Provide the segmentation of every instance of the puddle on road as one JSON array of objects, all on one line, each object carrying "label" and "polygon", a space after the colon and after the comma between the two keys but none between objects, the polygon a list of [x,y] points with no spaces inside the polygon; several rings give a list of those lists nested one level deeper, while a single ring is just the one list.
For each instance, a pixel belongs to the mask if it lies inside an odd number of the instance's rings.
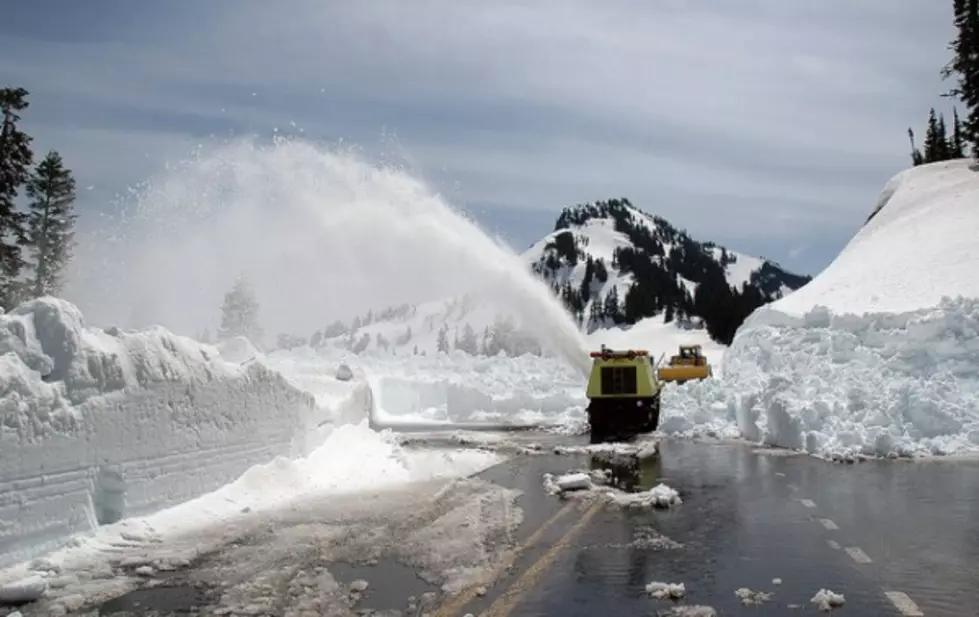
[{"label": "puddle on road", "polygon": [[383,560],[374,565],[354,565],[342,562],[330,564],[327,568],[340,585],[349,585],[355,581],[362,580],[368,582],[368,587],[362,595],[362,599],[358,604],[358,609],[370,609],[374,611],[399,611],[407,606],[409,597],[419,598],[427,592],[437,592],[438,588],[419,578],[414,569],[392,560]]},{"label": "puddle on road", "polygon": [[198,614],[201,608],[210,604],[205,591],[190,585],[169,586],[161,586],[135,590],[124,595],[108,601],[99,606],[94,614],[103,617],[123,617],[145,615],[151,609],[154,615],[168,615],[177,616]]},{"label": "puddle on road", "polygon": [[661,461],[659,456],[654,456],[641,459],[633,454],[626,454],[614,453],[596,453],[590,457],[590,469],[595,471],[602,470],[608,470],[611,474],[609,485],[627,492],[636,493],[647,491],[659,483],[661,476]]}]

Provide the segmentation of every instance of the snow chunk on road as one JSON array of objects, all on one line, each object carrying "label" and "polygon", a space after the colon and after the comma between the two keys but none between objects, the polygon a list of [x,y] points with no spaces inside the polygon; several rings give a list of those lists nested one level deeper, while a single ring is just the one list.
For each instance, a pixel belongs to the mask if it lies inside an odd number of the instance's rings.
[{"label": "snow chunk on road", "polygon": [[553,484],[559,491],[564,492],[574,490],[590,489],[593,485],[592,478],[589,474],[583,473],[573,473],[559,476],[553,480]]},{"label": "snow chunk on road", "polygon": [[743,587],[738,589],[734,592],[744,606],[761,604],[771,599],[773,594],[759,591],[752,590],[746,587]]},{"label": "snow chunk on road", "polygon": [[574,472],[558,476],[548,473],[543,475],[543,484],[546,492],[553,495],[568,496],[582,495],[587,496],[599,496],[610,503],[627,508],[656,508],[665,509],[682,503],[679,493],[674,489],[662,483],[646,491],[631,493],[606,486],[607,476],[602,470],[593,470],[589,472]]},{"label": "snow chunk on road", "polygon": [[614,493],[608,494],[609,499],[616,504],[628,508],[668,508],[683,503],[678,492],[665,484],[661,483],[647,491],[635,493]]},{"label": "snow chunk on road", "polygon": [[679,599],[685,597],[685,587],[684,583],[675,583],[651,582],[646,585],[646,592],[652,597],[658,599]]},{"label": "snow chunk on road", "polygon": [[816,605],[819,610],[828,612],[834,608],[841,606],[845,603],[845,598],[843,594],[839,594],[827,589],[821,589],[811,598],[810,602]]}]

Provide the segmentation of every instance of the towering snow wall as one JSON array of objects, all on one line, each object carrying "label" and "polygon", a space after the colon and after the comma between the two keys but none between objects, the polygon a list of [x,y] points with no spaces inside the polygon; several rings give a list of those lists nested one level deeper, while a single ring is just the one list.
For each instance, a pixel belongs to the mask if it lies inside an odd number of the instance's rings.
[{"label": "towering snow wall", "polygon": [[[224,361],[216,349],[158,328],[134,333],[88,328],[76,306],[52,297],[26,303],[0,318],[0,567],[60,546],[69,536],[121,518],[151,512],[198,496],[237,478],[252,465],[267,462],[278,456],[298,456],[308,453],[307,435],[329,411],[316,406],[312,396],[288,384],[283,377],[259,363],[239,365]],[[357,385],[351,385],[351,395],[358,395]]]},{"label": "towering snow wall", "polygon": [[686,431],[706,418],[689,419],[711,409],[708,420],[733,422],[746,438],[827,455],[917,455],[979,452],[979,174],[964,160],[915,167],[896,176],[887,184],[870,218],[828,268],[807,285],[784,298],[757,310],[744,324],[724,357],[723,383],[691,384],[674,402],[683,410],[670,424],[676,433]]}]

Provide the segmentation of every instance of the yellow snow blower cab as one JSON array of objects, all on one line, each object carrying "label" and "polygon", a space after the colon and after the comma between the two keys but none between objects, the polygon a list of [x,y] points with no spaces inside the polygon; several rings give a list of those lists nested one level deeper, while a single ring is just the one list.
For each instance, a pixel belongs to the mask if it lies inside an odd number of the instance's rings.
[{"label": "yellow snow blower cab", "polygon": [[610,441],[630,439],[638,434],[655,431],[659,423],[661,385],[655,368],[646,350],[613,351],[603,345],[600,351],[590,353],[593,361],[586,394],[589,401],[587,412],[590,429],[590,440],[593,444]]},{"label": "yellow snow blower cab", "polygon": [[678,355],[673,355],[666,366],[660,367],[658,373],[659,379],[665,382],[676,382],[681,384],[688,380],[697,379],[704,379],[712,376],[712,369],[706,358],[702,353],[701,345],[679,345]]}]

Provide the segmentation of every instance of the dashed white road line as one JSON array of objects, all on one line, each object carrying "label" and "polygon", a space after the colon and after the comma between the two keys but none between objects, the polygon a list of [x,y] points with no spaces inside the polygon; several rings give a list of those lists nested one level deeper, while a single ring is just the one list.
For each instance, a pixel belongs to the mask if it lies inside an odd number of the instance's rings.
[{"label": "dashed white road line", "polygon": [[[906,593],[898,591],[884,591],[885,595],[894,606],[905,617],[924,617],[924,614],[918,606]],[[845,551],[856,563],[865,564],[872,563],[872,559],[859,547],[845,547]],[[819,518],[820,522],[825,529],[832,531],[839,530],[839,526],[832,520],[827,518]],[[839,550],[843,548],[838,541],[831,539],[826,539],[827,544],[834,550]],[[799,502],[808,508],[815,508],[816,504],[811,499],[799,499]],[[798,491],[799,487],[793,484],[788,484],[788,488],[793,491]]]},{"label": "dashed white road line", "polygon": [[837,524],[830,519],[824,518],[820,520],[821,524],[823,525],[825,529],[830,530],[838,530],[839,528]]},{"label": "dashed white road line", "polygon": [[900,613],[907,617],[924,617],[924,613],[920,609],[911,599],[908,595],[903,592],[897,591],[885,591],[886,596]]},{"label": "dashed white road line", "polygon": [[868,563],[872,563],[872,561],[869,557],[863,550],[858,547],[846,547],[845,550],[855,562],[864,564]]}]

